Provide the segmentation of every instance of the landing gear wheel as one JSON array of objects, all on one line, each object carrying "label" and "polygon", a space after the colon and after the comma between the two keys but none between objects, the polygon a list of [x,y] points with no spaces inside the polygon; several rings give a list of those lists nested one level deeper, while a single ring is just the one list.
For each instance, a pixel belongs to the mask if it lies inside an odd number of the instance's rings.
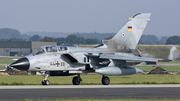
[{"label": "landing gear wheel", "polygon": [[50,83],[50,81],[48,80],[43,80],[42,83],[42,85],[49,85]]},{"label": "landing gear wheel", "polygon": [[105,85],[109,85],[110,81],[109,77],[103,76],[102,80],[102,84]]},{"label": "landing gear wheel", "polygon": [[75,85],[79,85],[80,83],[80,78],[78,78],[77,76],[73,78],[72,83]]},{"label": "landing gear wheel", "polygon": [[45,85],[45,80],[43,80],[42,83],[42,85]]},{"label": "landing gear wheel", "polygon": [[48,80],[46,80],[46,85],[49,85],[50,83],[50,81]]}]

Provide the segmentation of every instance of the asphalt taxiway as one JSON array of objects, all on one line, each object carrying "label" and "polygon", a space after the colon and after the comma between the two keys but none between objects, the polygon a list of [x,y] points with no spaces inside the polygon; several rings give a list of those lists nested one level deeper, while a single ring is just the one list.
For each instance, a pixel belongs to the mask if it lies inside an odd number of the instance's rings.
[{"label": "asphalt taxiway", "polygon": [[39,85],[41,86],[0,86],[0,100],[13,100],[32,99],[58,99],[180,99],[180,85],[106,85],[108,86],[100,85],[76,85],[78,86],[72,85],[57,85],[53,86],[51,85],[47,86],[43,86]]}]

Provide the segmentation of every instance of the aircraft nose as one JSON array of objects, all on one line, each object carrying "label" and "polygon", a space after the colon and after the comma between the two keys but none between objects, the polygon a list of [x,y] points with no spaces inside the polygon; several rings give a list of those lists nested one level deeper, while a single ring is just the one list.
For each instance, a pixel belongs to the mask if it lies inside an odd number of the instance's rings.
[{"label": "aircraft nose", "polygon": [[28,70],[30,65],[29,61],[26,57],[22,57],[24,58],[21,58],[18,60],[10,64],[9,66],[17,69],[27,71]]}]

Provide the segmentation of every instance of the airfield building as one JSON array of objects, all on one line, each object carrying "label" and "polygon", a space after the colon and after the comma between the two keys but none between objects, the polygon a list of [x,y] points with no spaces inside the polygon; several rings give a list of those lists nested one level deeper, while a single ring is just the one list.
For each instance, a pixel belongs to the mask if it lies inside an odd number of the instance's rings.
[{"label": "airfield building", "polygon": [[27,55],[37,50],[38,48],[39,50],[39,47],[47,45],[57,45],[57,43],[55,42],[0,42],[0,56],[16,56]]}]

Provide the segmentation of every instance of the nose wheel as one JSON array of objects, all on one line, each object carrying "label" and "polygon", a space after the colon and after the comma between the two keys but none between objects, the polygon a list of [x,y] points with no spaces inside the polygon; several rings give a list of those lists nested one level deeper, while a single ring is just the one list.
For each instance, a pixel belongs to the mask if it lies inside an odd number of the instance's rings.
[{"label": "nose wheel", "polygon": [[50,81],[48,80],[43,80],[42,83],[42,85],[49,85],[50,83]]},{"label": "nose wheel", "polygon": [[103,85],[109,85],[110,81],[109,77],[103,75],[103,76],[101,81]]}]

